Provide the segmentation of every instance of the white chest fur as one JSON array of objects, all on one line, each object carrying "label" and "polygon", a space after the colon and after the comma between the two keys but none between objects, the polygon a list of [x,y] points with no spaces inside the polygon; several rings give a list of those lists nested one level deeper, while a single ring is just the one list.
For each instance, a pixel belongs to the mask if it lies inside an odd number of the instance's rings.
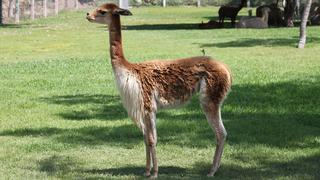
[{"label": "white chest fur", "polygon": [[138,126],[139,128],[143,130],[144,128],[143,118],[144,116],[144,112],[143,93],[140,82],[136,75],[131,72],[125,68],[117,67],[118,68],[114,68],[114,72],[118,89],[120,93],[121,98],[123,105],[127,111],[128,114]]}]

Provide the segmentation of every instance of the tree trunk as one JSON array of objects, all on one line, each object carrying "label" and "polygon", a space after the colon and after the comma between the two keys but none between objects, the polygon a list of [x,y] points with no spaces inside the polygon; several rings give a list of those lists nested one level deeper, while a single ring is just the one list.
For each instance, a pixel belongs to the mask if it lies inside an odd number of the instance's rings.
[{"label": "tree trunk", "polygon": [[127,9],[129,9],[129,4],[128,0],[119,0],[119,4],[120,8]]},{"label": "tree trunk", "polygon": [[68,9],[68,0],[64,0],[64,9]]},{"label": "tree trunk", "polygon": [[59,9],[59,0],[55,0],[55,15],[58,15]]},{"label": "tree trunk", "polygon": [[197,0],[197,7],[201,7],[201,0]]},{"label": "tree trunk", "polygon": [[285,0],[284,14],[285,18],[285,22],[287,27],[292,27],[294,26],[293,22],[294,16],[295,3],[294,0]]},{"label": "tree trunk", "polygon": [[14,0],[9,0],[9,4],[8,17],[14,17]]},{"label": "tree trunk", "polygon": [[47,0],[43,0],[43,14],[46,19],[47,16]]},{"label": "tree trunk", "polygon": [[78,0],[75,0],[75,8],[78,9],[79,8],[79,4]]},{"label": "tree trunk", "polygon": [[3,4],[2,0],[0,0],[0,25],[4,24],[3,23],[3,7],[2,2]]},{"label": "tree trunk", "polygon": [[300,8],[301,3],[300,0],[295,0],[295,5],[296,9],[295,7],[295,13],[298,19],[301,19]]},{"label": "tree trunk", "polygon": [[20,21],[20,4],[19,0],[16,0],[15,11],[15,23],[19,23]]},{"label": "tree trunk", "polygon": [[165,7],[166,7],[166,0],[162,0],[162,6]]},{"label": "tree trunk", "polygon": [[312,1],[313,0],[308,0],[306,6],[304,10],[302,19],[300,27],[300,37],[298,45],[298,48],[304,48],[304,47],[306,43],[306,27],[308,19],[309,13],[310,13],[310,9]]},{"label": "tree trunk", "polygon": [[31,20],[34,20],[35,18],[35,0],[31,0],[31,7],[30,14]]},{"label": "tree trunk", "polygon": [[0,24],[6,24],[8,23],[10,18],[9,15],[9,1],[7,0],[0,0]]}]

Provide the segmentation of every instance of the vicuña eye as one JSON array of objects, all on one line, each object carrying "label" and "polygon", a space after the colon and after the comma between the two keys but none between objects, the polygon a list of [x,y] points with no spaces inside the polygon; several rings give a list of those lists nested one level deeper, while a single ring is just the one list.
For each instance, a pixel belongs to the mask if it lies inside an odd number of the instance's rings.
[{"label": "vicu\u00f1a eye", "polygon": [[106,11],[100,11],[100,15],[101,13],[102,15],[106,14]]}]

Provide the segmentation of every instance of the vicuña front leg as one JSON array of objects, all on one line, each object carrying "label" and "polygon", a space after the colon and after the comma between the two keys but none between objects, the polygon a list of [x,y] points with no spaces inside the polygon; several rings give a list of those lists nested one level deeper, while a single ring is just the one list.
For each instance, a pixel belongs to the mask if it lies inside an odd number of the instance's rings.
[{"label": "vicu\u00f1a front leg", "polygon": [[151,174],[151,153],[150,148],[147,141],[147,137],[145,133],[144,135],[144,139],[146,148],[146,170],[144,175],[147,177],[149,177]]},{"label": "vicu\u00f1a front leg", "polygon": [[224,127],[221,117],[220,106],[213,103],[211,103],[204,105],[205,104],[202,105],[204,112],[205,110],[206,117],[210,125],[211,125],[215,132],[216,140],[216,147],[212,165],[208,174],[208,176],[214,176],[220,166],[221,159],[223,151],[225,141],[227,133]]},{"label": "vicu\u00f1a front leg", "polygon": [[157,178],[158,176],[158,164],[156,154],[157,135],[156,130],[155,117],[155,113],[148,113],[145,117],[144,121],[145,125],[145,133],[144,138],[145,136],[146,152],[146,157],[147,155],[146,162],[146,173],[144,173],[148,176],[150,176],[151,165],[151,161],[152,161],[153,169],[153,173],[151,177],[152,178]]}]

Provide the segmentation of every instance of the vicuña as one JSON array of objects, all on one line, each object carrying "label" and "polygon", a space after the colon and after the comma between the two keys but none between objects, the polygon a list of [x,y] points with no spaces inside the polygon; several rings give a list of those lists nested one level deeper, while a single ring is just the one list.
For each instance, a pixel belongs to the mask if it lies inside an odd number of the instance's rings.
[{"label": "vicu\u00f1a", "polygon": [[[126,109],[128,114],[141,130],[143,134],[146,147],[146,176],[158,177],[158,163],[156,153],[157,136],[156,127],[156,113],[159,108],[172,107],[188,102],[195,93],[199,92],[200,102],[202,108],[210,125],[214,129],[217,142],[212,165],[208,175],[213,176],[219,168],[225,140],[227,134],[221,118],[220,108],[231,86],[231,76],[229,68],[223,63],[213,60],[209,57],[193,57],[181,59],[164,61],[151,61],[139,63],[131,63],[124,57],[122,45],[120,15],[133,15],[129,10],[119,8],[117,5],[108,3],[100,6],[92,12],[87,14],[86,18],[91,22],[107,24],[109,32],[109,38],[111,62],[117,85],[122,101],[123,105]],[[151,176],[151,169],[153,165],[153,172]]]}]

